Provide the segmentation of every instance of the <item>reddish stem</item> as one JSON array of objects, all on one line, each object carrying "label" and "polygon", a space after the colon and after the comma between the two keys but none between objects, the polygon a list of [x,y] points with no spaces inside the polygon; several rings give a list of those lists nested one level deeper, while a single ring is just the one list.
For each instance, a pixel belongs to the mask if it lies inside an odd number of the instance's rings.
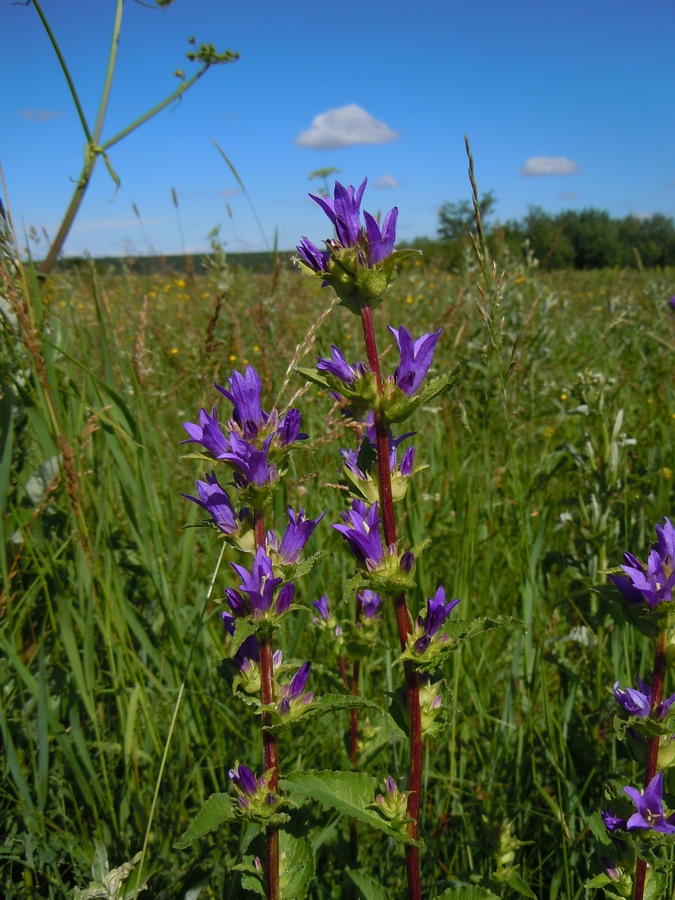
[{"label": "reddish stem", "polygon": [[[408,788],[410,792],[407,810],[412,820],[408,827],[408,835],[417,841],[419,833],[423,748],[419,699],[419,674],[410,662],[405,662],[404,667],[406,686],[406,703],[410,725],[410,768]],[[373,410],[378,462],[380,509],[386,547],[396,544],[397,538],[391,482],[388,433],[379,406]],[[383,397],[383,386],[371,306],[362,306],[361,317],[369,365],[375,374],[379,398]],[[406,867],[408,887],[408,897],[412,900],[421,900],[421,894],[418,846],[406,845]],[[409,614],[404,594],[400,593],[394,599],[394,607],[401,649],[405,649],[411,629]]]},{"label": "reddish stem", "polygon": [[[279,894],[279,834],[276,826],[267,826],[266,831],[267,857],[267,900],[278,900]],[[273,647],[272,634],[260,635],[260,663],[262,698],[263,706],[274,703]],[[270,792],[278,793],[278,750],[276,737],[273,733],[263,730],[263,768],[265,772],[271,771],[269,782]],[[265,546],[266,536],[263,509],[254,509],[254,527],[255,543],[257,548]],[[262,714],[262,727],[273,725],[272,716],[268,711]]]},{"label": "reddish stem", "polygon": [[[666,631],[664,630],[659,635],[655,652],[652,685],[652,700],[651,705],[653,714],[663,698],[664,684],[666,668],[666,657],[665,653]],[[645,791],[657,771],[660,736],[654,736],[649,740],[645,777]],[[645,885],[647,864],[645,860],[637,859],[633,900],[643,900]]]}]

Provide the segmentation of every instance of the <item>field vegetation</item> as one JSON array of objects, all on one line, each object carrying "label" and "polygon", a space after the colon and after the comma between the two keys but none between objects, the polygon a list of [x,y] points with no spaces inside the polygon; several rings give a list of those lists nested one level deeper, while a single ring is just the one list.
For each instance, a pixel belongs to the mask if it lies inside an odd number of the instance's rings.
[{"label": "field vegetation", "polygon": [[[69,897],[92,881],[91,868],[127,864],[148,842],[142,878],[153,898],[240,897],[240,874],[232,870],[256,836],[254,826],[231,825],[181,851],[173,847],[209,793],[228,790],[228,771],[237,760],[260,766],[260,729],[217,671],[227,646],[219,606],[234,550],[225,550],[210,601],[206,601],[221,547],[210,532],[186,527],[200,512],[181,498],[204,473],[202,463],[182,459],[183,421],[192,421],[234,369],[254,364],[264,380],[264,396],[281,408],[295,395],[312,446],[297,457],[276,505],[279,515],[300,497],[309,516],[328,510],[313,540],[330,552],[297,587],[306,612],[286,621],[283,642],[290,658],[315,660],[313,689],[328,693],[339,684],[322,633],[312,630],[310,602],[325,592],[337,605],[352,568],[329,524],[340,517],[339,446],[349,444],[331,397],[303,384],[291,365],[311,365],[336,342],[351,361],[363,355],[352,315],[335,307],[309,341],[306,337],[334,297],[280,261],[270,274],[229,267],[226,259],[188,279],[184,273],[96,272],[87,266],[58,270],[45,280],[6,255],[3,263],[0,425],[0,569],[0,727],[5,750],[0,766],[1,882],[6,898]],[[456,705],[451,729],[428,745],[424,772],[422,878],[429,898],[458,883],[479,882],[508,898],[519,893],[499,880],[510,867],[539,899],[593,896],[584,886],[601,868],[588,819],[601,807],[610,774],[638,784],[641,771],[612,733],[615,702],[607,686],[651,673],[649,642],[635,635],[597,589],[626,548],[645,557],[656,521],[673,512],[675,397],[671,380],[675,321],[667,300],[675,291],[675,269],[541,270],[532,254],[500,254],[504,343],[494,350],[477,309],[477,267],[467,248],[458,273],[421,258],[406,263],[387,301],[386,322],[418,333],[444,328],[433,366],[437,373],[462,364],[459,387],[417,414],[419,459],[429,465],[408,490],[402,527],[410,546],[432,534],[435,543],[419,560],[415,610],[444,582],[449,596],[462,598],[463,616],[514,615],[526,626],[485,633],[456,652],[443,671]],[[349,768],[346,710],[281,737],[281,768]],[[318,864],[310,897],[348,897],[349,822],[310,806]],[[395,897],[404,895],[403,853],[386,835],[362,830],[359,860]],[[400,681],[394,621],[388,621],[388,645],[365,665],[361,688],[383,706]],[[360,762],[381,779],[403,751],[385,716],[372,715]],[[374,315],[382,348],[392,344],[381,307]]]}]

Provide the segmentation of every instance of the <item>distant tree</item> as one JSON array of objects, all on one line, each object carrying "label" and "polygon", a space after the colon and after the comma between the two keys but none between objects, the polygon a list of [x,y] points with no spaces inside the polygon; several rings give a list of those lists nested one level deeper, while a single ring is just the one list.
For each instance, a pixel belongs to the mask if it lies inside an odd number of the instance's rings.
[{"label": "distant tree", "polygon": [[[439,217],[438,236],[441,241],[455,241],[467,238],[470,232],[475,230],[475,213],[472,202],[465,200],[456,203],[444,202],[439,211]],[[492,213],[497,202],[493,191],[487,191],[479,201],[479,209],[484,228],[487,220]]]}]

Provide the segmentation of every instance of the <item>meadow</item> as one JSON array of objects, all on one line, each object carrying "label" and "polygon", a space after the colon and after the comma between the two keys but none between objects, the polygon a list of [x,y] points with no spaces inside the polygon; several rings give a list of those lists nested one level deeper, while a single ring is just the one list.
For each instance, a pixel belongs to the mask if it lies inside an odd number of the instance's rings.
[{"label": "meadow", "polygon": [[[258,274],[232,267],[221,256],[214,268],[194,274],[98,273],[84,266],[39,279],[32,269],[4,270],[3,294],[11,300],[2,319],[0,425],[1,593],[0,604],[0,727],[2,734],[0,883],[7,898],[66,898],[92,881],[91,865],[119,867],[144,849],[145,895],[162,899],[240,897],[240,874],[232,869],[255,838],[255,826],[233,823],[179,851],[174,845],[209,793],[228,790],[228,771],[238,759],[260,764],[260,729],[217,671],[227,649],[219,603],[235,552],[227,547],[206,603],[220,548],[210,532],[186,527],[200,511],[181,498],[204,473],[203,463],[184,458],[182,421],[193,421],[233,370],[255,365],[264,380],[263,396],[283,409],[295,394],[311,446],[298,455],[276,501],[278,515],[299,498],[311,517],[327,510],[313,541],[329,552],[297,588],[306,610],[283,624],[287,657],[315,659],[314,682],[325,693],[341,686],[320,632],[312,627],[311,601],[326,592],[337,605],[353,568],[332,528],[344,506],[338,482],[339,447],[350,443],[331,397],[303,383],[291,366],[312,366],[336,342],[350,361],[364,357],[353,315],[333,305],[333,295],[280,259],[273,272]],[[462,598],[462,616],[515,615],[525,626],[491,631],[463,645],[443,667],[456,706],[450,730],[428,742],[423,779],[421,867],[426,897],[462,883],[482,884],[504,897],[523,896],[503,874],[513,869],[536,898],[595,897],[585,885],[602,870],[589,820],[603,805],[610,775],[639,784],[641,770],[614,736],[612,684],[650,675],[652,652],[597,589],[626,548],[645,558],[658,520],[673,513],[675,398],[671,379],[675,320],[667,300],[675,291],[675,270],[540,271],[534,259],[499,258],[503,343],[493,348],[476,305],[480,273],[468,250],[461,275],[419,258],[406,263],[374,320],[383,349],[392,345],[385,324],[405,324],[413,334],[442,327],[433,373],[462,364],[460,384],[416,415],[421,471],[405,498],[401,529],[410,546],[431,534],[435,542],[418,561],[415,611],[442,581],[451,597]],[[346,710],[281,736],[281,770],[349,768]],[[318,869],[309,897],[348,897],[349,821],[309,806]],[[395,896],[405,896],[403,852],[386,835],[362,829],[359,860]],[[361,690],[385,707],[401,678],[392,616],[386,646],[364,665]],[[381,778],[404,751],[386,716],[373,713],[359,764]]]}]

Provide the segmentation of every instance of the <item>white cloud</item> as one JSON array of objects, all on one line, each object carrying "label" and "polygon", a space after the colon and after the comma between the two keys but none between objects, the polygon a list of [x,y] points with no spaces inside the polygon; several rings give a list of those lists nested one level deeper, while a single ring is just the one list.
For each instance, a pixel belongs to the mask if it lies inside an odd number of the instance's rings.
[{"label": "white cloud", "polygon": [[63,117],[64,113],[56,110],[44,109],[35,110],[31,109],[21,110],[20,115],[29,121],[41,123],[53,119]]},{"label": "white cloud", "polygon": [[556,175],[570,175],[578,173],[580,169],[579,165],[565,157],[531,157],[526,161],[525,165],[521,170],[522,174],[528,177],[536,177]]},{"label": "white cloud", "polygon": [[374,187],[377,189],[392,189],[400,187],[400,182],[389,174],[384,174],[375,180]]},{"label": "white cloud", "polygon": [[375,118],[357,104],[353,103],[336,109],[330,109],[314,118],[309,128],[301,132],[294,141],[296,145],[312,149],[333,149],[360,144],[376,144],[387,143],[398,139],[399,135],[385,123]]}]

